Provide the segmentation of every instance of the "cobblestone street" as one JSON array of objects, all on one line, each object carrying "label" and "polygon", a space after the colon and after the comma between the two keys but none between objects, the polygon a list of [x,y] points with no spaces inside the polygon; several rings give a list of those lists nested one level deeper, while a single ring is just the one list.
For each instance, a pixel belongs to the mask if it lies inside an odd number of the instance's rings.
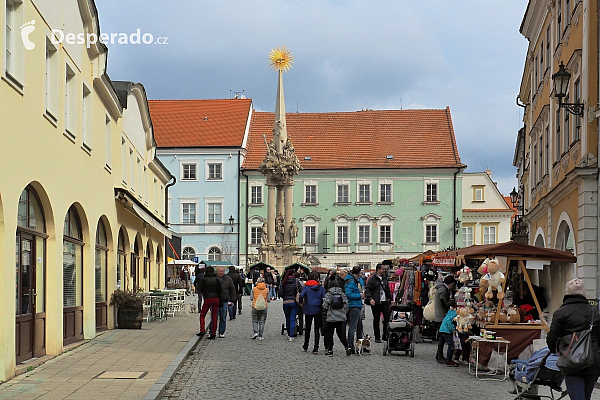
[{"label": "cobblestone street", "polygon": [[[163,399],[245,399],[270,398],[305,399],[464,399],[466,393],[485,395],[486,398],[507,399],[513,398],[507,391],[511,386],[509,382],[479,381],[468,374],[467,367],[449,368],[434,362],[436,345],[428,343],[417,343],[414,359],[401,355],[382,356],[383,344],[374,344],[373,355],[347,357],[339,341],[335,341],[333,357],[325,357],[322,342],[318,356],[302,350],[303,341],[298,339],[290,343],[281,333],[281,325],[284,320],[281,301],[270,303],[265,329],[265,341],[251,340],[252,329],[248,297],[244,303],[244,313],[233,321],[228,321],[226,339],[203,340],[183,366],[167,389]],[[366,332],[372,334],[372,320],[367,309]],[[593,399],[600,399],[599,390],[595,391]]]}]

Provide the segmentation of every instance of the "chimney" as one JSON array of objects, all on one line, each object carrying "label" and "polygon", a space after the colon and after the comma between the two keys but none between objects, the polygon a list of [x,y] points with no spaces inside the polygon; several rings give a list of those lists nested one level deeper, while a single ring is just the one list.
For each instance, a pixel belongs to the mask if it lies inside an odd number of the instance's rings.
[{"label": "chimney", "polygon": [[492,178],[492,170],[488,168],[486,168],[484,172],[488,175],[491,180]]}]

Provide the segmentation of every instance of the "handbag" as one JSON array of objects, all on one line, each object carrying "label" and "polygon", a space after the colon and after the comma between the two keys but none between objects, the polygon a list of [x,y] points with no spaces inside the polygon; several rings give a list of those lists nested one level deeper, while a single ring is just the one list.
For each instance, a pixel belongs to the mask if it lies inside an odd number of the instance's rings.
[{"label": "handbag", "polygon": [[593,365],[594,363],[594,356],[592,348],[592,337],[591,337],[595,313],[592,309],[592,320],[589,329],[587,329],[569,334],[558,339],[557,348],[558,359],[556,363],[558,367],[564,375],[575,375],[580,371]]}]

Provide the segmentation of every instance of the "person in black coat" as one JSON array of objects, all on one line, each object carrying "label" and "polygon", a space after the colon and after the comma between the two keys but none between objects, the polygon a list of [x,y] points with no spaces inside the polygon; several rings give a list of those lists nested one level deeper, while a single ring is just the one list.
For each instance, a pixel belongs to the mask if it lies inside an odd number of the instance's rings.
[{"label": "person in black coat", "polygon": [[[389,309],[392,298],[385,266],[377,263],[375,275],[369,277],[365,286],[365,303],[371,306],[373,317],[373,328],[376,343],[381,343],[381,339],[387,340],[387,333],[390,315],[390,309]],[[383,314],[383,335],[381,336],[379,324],[381,314]]]},{"label": "person in black coat", "polygon": [[211,322],[210,335],[207,339],[214,339],[216,335],[219,307],[222,295],[222,289],[220,281],[216,275],[213,267],[206,267],[204,275],[200,281],[199,288],[201,294],[204,301],[200,316],[200,332],[196,335],[200,336],[204,336],[206,326],[205,321],[205,317],[210,308],[211,314]]},{"label": "person in black coat", "polygon": [[[236,293],[236,298],[232,300],[233,306],[229,306],[229,314],[230,320],[236,319],[236,311],[238,307],[238,301],[241,297],[245,286],[241,279],[240,275],[236,270],[235,266],[230,266],[229,270],[227,275],[232,279]],[[240,315],[241,313],[241,301],[239,307]]]},{"label": "person in black coat", "polygon": [[600,355],[599,351],[600,335],[600,322],[598,308],[591,306],[585,296],[586,290],[584,282],[580,279],[574,279],[566,283],[565,294],[562,306],[554,313],[550,329],[546,337],[547,345],[551,352],[556,352],[559,339],[566,335],[588,329],[592,323],[593,317],[592,338],[592,348],[595,359],[594,365],[579,371],[574,375],[565,375],[565,381],[570,399],[590,399],[595,385],[600,375]]}]

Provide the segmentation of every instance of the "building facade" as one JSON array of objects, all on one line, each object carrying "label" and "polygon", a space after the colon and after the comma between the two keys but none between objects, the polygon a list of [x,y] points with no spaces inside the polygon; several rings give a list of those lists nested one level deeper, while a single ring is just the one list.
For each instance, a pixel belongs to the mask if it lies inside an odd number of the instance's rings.
[{"label": "building facade", "polygon": [[462,238],[461,247],[467,247],[473,245],[492,244],[510,241],[511,221],[514,211],[508,204],[492,180],[491,171],[487,169],[485,172],[473,173],[463,173],[462,186],[462,219],[461,228]]},{"label": "building facade", "polygon": [[[292,141],[302,169],[296,178],[293,190],[293,212],[298,230],[296,244],[302,247],[304,255],[313,265],[333,266],[338,265],[371,267],[385,259],[400,256],[410,257],[427,250],[438,250],[457,245],[460,216],[462,205],[462,171],[465,167],[459,160],[449,109],[441,110],[414,110],[366,111],[342,113],[287,113],[287,132]],[[266,216],[266,181],[257,169],[266,152],[266,140],[272,131],[274,113],[253,112],[248,141],[248,153],[243,165],[241,188],[242,221],[246,221],[241,236],[242,265],[250,264],[255,261]]]},{"label": "building facade", "polygon": [[250,99],[237,98],[218,100],[152,100],[150,105],[158,147],[158,157],[179,181],[168,194],[169,226],[181,239],[182,258],[186,259],[231,261],[235,265],[239,264],[240,208],[240,196],[239,192],[240,168],[243,161],[253,104]]},{"label": "building facade", "polygon": [[[524,127],[519,133],[515,155],[515,165],[519,168],[520,193],[524,210],[524,222],[527,226],[530,244],[542,247],[571,251],[577,256],[577,266],[552,265],[534,274],[534,280],[548,289],[547,297],[552,299],[551,309],[555,309],[562,298],[562,291],[566,282],[575,276],[585,280],[590,298],[597,297],[599,288],[597,251],[598,247],[597,219],[598,215],[597,193],[598,189],[597,169],[598,145],[598,29],[597,2],[585,0],[530,0],[520,30],[529,43],[519,95],[524,111]],[[562,62],[571,75],[563,103],[583,103],[582,113],[571,113],[561,106],[553,91],[553,77]]]},{"label": "building facade", "polygon": [[[59,44],[51,29],[60,29],[64,33],[99,35],[98,15],[93,2],[85,0],[68,1],[2,0],[0,10],[0,19],[5,29],[0,29],[0,122],[1,154],[0,165],[4,178],[0,180],[0,262],[2,266],[0,328],[0,381],[14,377],[19,364],[33,357],[60,354],[67,345],[79,340],[93,338],[98,330],[114,328],[114,308],[108,305],[110,294],[118,287],[160,288],[164,279],[164,239],[168,232],[163,226],[165,189],[171,175],[155,158],[151,124],[142,85],[128,84],[125,107],[105,71],[107,50],[103,44]],[[27,23],[29,35],[18,32]]]}]

